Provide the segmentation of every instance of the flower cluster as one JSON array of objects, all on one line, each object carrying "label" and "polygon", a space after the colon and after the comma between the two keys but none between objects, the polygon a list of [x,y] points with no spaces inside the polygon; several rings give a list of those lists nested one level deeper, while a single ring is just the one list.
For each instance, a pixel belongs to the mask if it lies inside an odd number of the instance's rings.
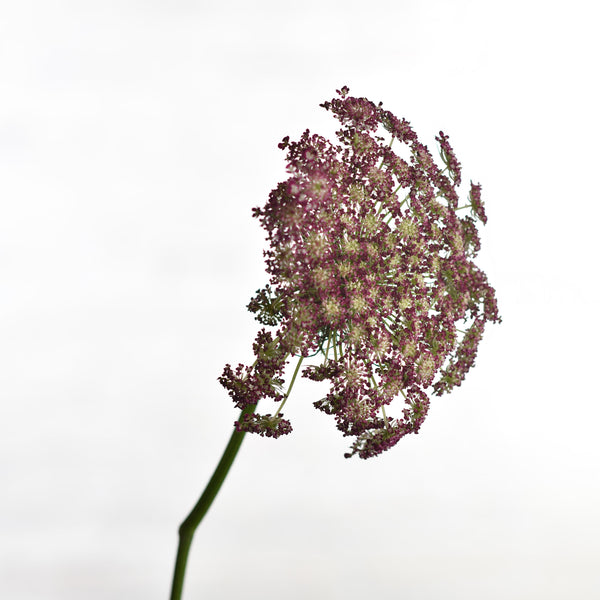
[{"label": "flower cluster", "polygon": [[[302,376],[317,381],[330,380],[330,392],[313,405],[335,418],[338,430],[355,439],[346,457],[356,454],[365,459],[389,449],[408,433],[417,433],[429,409],[428,389],[438,396],[460,384],[473,364],[486,321],[500,322],[494,291],[483,272],[472,261],[480,247],[475,219],[486,222],[480,186],[471,183],[468,205],[460,208],[457,188],[461,181],[461,167],[443,131],[437,138],[444,169],[438,166],[425,145],[421,144],[408,122],[364,98],[350,97],[345,86],[334,99],[321,105],[341,122],[337,145],[306,130],[297,143],[285,138],[278,147],[287,151],[288,179],[273,189],[265,206],[253,211],[267,232],[270,246],[265,255],[270,284],[258,292],[247,307],[263,325],[278,328],[274,335],[262,328],[254,345],[255,363],[251,366],[226,367],[219,379],[239,408],[251,407],[266,396],[281,404],[275,415],[250,412],[235,427],[273,437],[292,431],[290,423],[279,412],[290,393],[282,390],[284,368],[292,355],[300,357],[290,388],[304,358],[314,355],[323,356],[322,364],[303,367]],[[399,395],[404,398],[404,408],[400,417],[388,415],[385,408]],[[470,215],[458,216],[464,208],[471,208]],[[389,135],[388,142],[379,133],[381,128]]]}]

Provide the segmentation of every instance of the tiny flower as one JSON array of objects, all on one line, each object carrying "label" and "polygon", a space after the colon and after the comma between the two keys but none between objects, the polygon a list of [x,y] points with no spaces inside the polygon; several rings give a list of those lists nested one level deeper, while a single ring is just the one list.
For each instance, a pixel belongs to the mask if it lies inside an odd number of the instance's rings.
[{"label": "tiny flower", "polygon": [[440,154],[442,159],[453,179],[455,185],[460,185],[461,181],[461,166],[456,157],[452,148],[449,143],[448,138],[441,130],[436,138],[440,145]]},{"label": "tiny flower", "polygon": [[418,365],[418,372],[420,377],[423,382],[429,382],[432,378],[435,372],[435,362],[431,354],[428,353],[420,359]]},{"label": "tiny flower", "polygon": [[339,318],[342,312],[340,304],[337,299],[333,298],[329,298],[323,302],[323,313],[329,323],[334,324]]},{"label": "tiny flower", "polygon": [[365,299],[361,295],[357,295],[352,298],[351,305],[355,313],[361,313],[366,311],[369,307]]},{"label": "tiny flower", "polygon": [[237,431],[242,431],[256,433],[262,436],[277,438],[278,437],[290,433],[292,429],[290,422],[282,418],[283,414],[274,416],[270,414],[264,415],[258,415],[254,413],[252,414],[247,414],[240,420],[235,422],[235,427]]},{"label": "tiny flower", "polygon": [[418,230],[417,224],[412,221],[408,218],[405,218],[399,223],[398,228],[399,233],[406,239],[410,239],[414,238],[417,234]]},{"label": "tiny flower", "polygon": [[[461,180],[461,166],[443,131],[437,136],[443,168],[438,166],[426,146],[421,143],[408,123],[364,98],[353,98],[345,86],[336,98],[321,105],[341,123],[335,144],[306,130],[297,142],[286,137],[278,147],[287,152],[288,179],[273,189],[265,206],[252,211],[267,233],[269,248],[264,254],[270,281],[247,305],[262,325],[278,328],[273,334],[261,329],[254,345],[255,361],[252,366],[226,366],[220,380],[238,408],[247,409],[236,428],[274,438],[292,431],[290,423],[280,414],[305,357],[319,357],[321,364],[304,366],[302,376],[315,381],[330,381],[330,392],[313,405],[333,418],[343,435],[355,438],[347,456],[372,457],[394,446],[405,435],[418,432],[429,410],[429,392],[440,395],[459,385],[474,362],[486,322],[500,322],[494,290],[473,261],[481,245],[473,217],[459,215],[458,190]],[[479,220],[486,223],[480,186],[471,184],[468,206]],[[264,415],[251,411],[265,397],[278,404],[278,411]],[[287,362],[294,356],[299,359],[287,392],[282,389]],[[406,145],[410,163],[397,155],[396,147]],[[395,399],[405,403],[399,415],[391,415]],[[391,137],[392,145],[379,135],[379,127]]]},{"label": "tiny flower", "polygon": [[471,181],[471,189],[469,194],[471,205],[472,210],[474,213],[484,224],[487,223],[487,217],[484,209],[484,205],[481,196],[481,184],[473,184]]}]

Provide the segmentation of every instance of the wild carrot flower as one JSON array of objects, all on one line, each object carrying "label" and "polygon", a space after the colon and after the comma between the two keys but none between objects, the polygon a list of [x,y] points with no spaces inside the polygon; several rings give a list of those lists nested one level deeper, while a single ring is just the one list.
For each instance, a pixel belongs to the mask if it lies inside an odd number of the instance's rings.
[{"label": "wild carrot flower", "polygon": [[[486,223],[480,185],[471,184],[468,205],[459,208],[458,186],[461,182],[461,167],[443,131],[437,138],[444,168],[439,168],[426,146],[420,142],[408,122],[364,98],[350,97],[345,86],[334,99],[321,105],[341,122],[337,145],[307,130],[296,143],[285,137],[278,147],[287,151],[288,178],[272,191],[265,206],[253,210],[266,232],[270,246],[265,255],[270,281],[247,305],[260,323],[277,331],[260,330],[253,347],[256,360],[252,366],[226,366],[220,380],[239,409],[248,409],[267,396],[280,405],[274,414],[261,415],[252,410],[236,423],[236,429],[273,437],[291,432],[291,426],[281,412],[304,358],[319,354],[323,362],[303,368],[302,376],[317,381],[330,380],[330,392],[313,405],[335,418],[337,428],[355,439],[346,457],[357,454],[362,458],[372,457],[395,445],[406,434],[417,433],[429,410],[429,393],[440,395],[460,385],[473,363],[486,322],[500,322],[494,290],[473,260],[480,248],[475,218]],[[288,391],[284,393],[284,368],[291,356],[300,357]],[[387,408],[397,396],[405,402],[401,417],[388,414]],[[460,216],[462,209],[471,207],[471,215]]]}]

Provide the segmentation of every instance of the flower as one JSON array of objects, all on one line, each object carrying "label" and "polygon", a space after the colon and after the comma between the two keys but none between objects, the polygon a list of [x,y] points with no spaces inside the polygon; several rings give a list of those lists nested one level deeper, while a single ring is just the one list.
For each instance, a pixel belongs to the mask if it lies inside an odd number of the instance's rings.
[{"label": "flower", "polygon": [[[261,324],[278,328],[274,335],[262,328],[254,344],[255,363],[251,366],[226,366],[220,380],[239,409],[249,408],[266,396],[281,404],[275,414],[249,413],[236,425],[237,429],[274,437],[291,432],[291,424],[280,414],[304,358],[320,355],[323,363],[304,367],[302,376],[317,381],[330,380],[331,386],[327,396],[313,403],[316,408],[334,417],[338,429],[355,440],[346,456],[373,457],[395,445],[406,434],[417,433],[429,410],[428,389],[438,396],[460,385],[475,359],[486,322],[500,322],[495,295],[484,273],[472,262],[481,245],[473,217],[459,215],[457,187],[461,180],[461,167],[443,131],[437,138],[445,170],[439,168],[425,145],[421,144],[408,122],[364,98],[351,97],[345,86],[334,99],[321,105],[341,122],[337,145],[306,130],[296,143],[284,138],[279,147],[287,152],[288,179],[271,191],[266,205],[252,211],[266,231],[270,247],[265,253],[269,284],[257,292],[247,307]],[[475,216],[485,223],[480,186],[471,184],[470,205]],[[283,372],[291,355],[300,357],[289,391],[283,394]],[[406,404],[399,418],[387,414],[386,408],[399,395]],[[393,144],[405,146],[409,162],[392,149]],[[381,127],[391,138],[389,143],[379,134]]]},{"label": "flower", "polygon": [[485,212],[483,203],[481,199],[481,185],[477,184],[473,184],[471,181],[471,187],[469,195],[471,203],[471,207],[474,214],[485,224],[487,223],[487,217]]}]

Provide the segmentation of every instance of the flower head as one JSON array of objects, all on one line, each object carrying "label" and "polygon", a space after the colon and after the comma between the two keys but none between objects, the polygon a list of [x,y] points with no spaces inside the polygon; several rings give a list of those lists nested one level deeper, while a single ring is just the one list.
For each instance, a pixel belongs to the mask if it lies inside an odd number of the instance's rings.
[{"label": "flower head", "polygon": [[[334,99],[321,105],[341,122],[337,145],[307,130],[296,143],[285,137],[279,147],[287,151],[288,179],[273,189],[265,206],[253,211],[265,229],[270,246],[265,255],[270,284],[258,291],[248,306],[261,324],[277,328],[275,335],[261,329],[254,345],[255,363],[249,367],[227,365],[220,379],[238,408],[249,407],[265,396],[284,403],[290,392],[282,393],[283,373],[290,356],[322,356],[322,364],[303,367],[303,377],[332,383],[328,394],[313,405],[335,418],[338,430],[355,439],[347,456],[373,457],[396,444],[405,434],[418,432],[429,408],[428,388],[437,396],[459,385],[473,364],[486,321],[500,322],[494,291],[473,260],[480,246],[474,219],[459,216],[457,187],[461,180],[461,167],[443,131],[437,139],[445,169],[441,170],[408,123],[366,99],[349,96],[345,86]],[[291,425],[276,411],[275,416],[252,414],[236,425],[238,429],[275,437],[291,431]],[[471,185],[470,202],[473,213],[485,223],[480,186]],[[405,401],[401,417],[388,415],[385,408],[398,396]],[[409,162],[392,150],[392,143],[406,147]],[[391,138],[388,144],[378,133],[381,127]]]}]

